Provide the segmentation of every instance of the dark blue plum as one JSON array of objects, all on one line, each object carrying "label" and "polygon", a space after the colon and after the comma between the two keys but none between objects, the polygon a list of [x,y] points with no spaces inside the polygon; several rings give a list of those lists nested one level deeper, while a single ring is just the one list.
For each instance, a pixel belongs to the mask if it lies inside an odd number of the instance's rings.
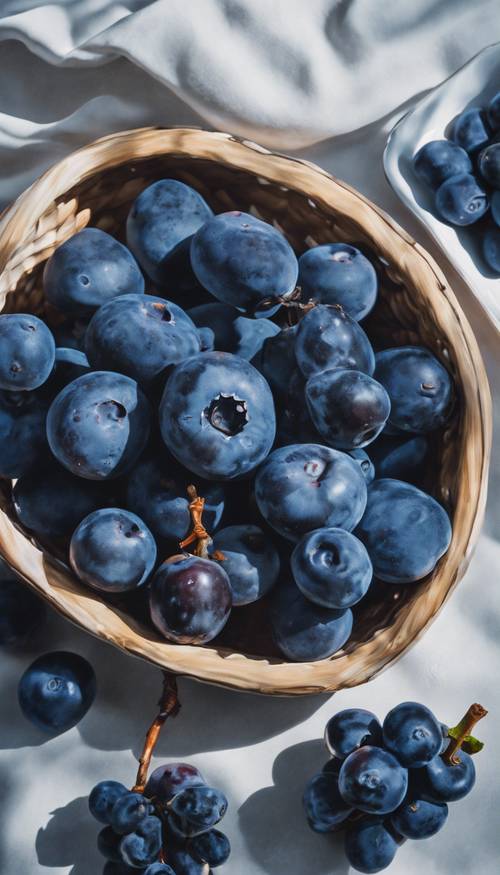
[{"label": "dark blue plum", "polygon": [[131,833],[139,826],[142,821],[153,813],[154,808],[150,801],[141,794],[127,790],[127,793],[119,795],[112,808],[110,816],[110,824],[115,832],[120,835]]},{"label": "dark blue plum", "polygon": [[28,587],[19,580],[13,577],[0,580],[0,647],[13,647],[25,644],[31,639],[45,619],[45,605]]},{"label": "dark blue plum", "polygon": [[287,659],[297,662],[311,662],[328,658],[344,646],[352,632],[353,618],[351,610],[336,610],[320,607],[304,597],[295,585],[287,582],[278,587],[273,599],[271,611],[271,619],[274,640],[279,649]]},{"label": "dark blue plum", "polygon": [[367,485],[368,485],[375,479],[375,468],[372,461],[364,449],[354,449],[348,451],[348,454],[358,463],[365,478]]},{"label": "dark blue plum", "polygon": [[417,176],[432,189],[436,189],[448,178],[460,174],[473,172],[472,164],[469,156],[466,151],[455,143],[448,140],[433,140],[426,143],[418,150],[413,159],[413,166]]},{"label": "dark blue plum", "polygon": [[475,223],[486,213],[489,203],[487,194],[472,174],[464,173],[449,178],[443,182],[436,192],[435,205],[439,217],[453,225],[462,226],[467,226]]},{"label": "dark blue plum", "polygon": [[224,558],[216,558],[228,576],[231,585],[233,607],[249,604],[263,597],[275,585],[280,569],[280,560],[278,552],[269,537],[258,526],[247,524],[226,527],[215,534],[213,541],[213,549],[223,554]]},{"label": "dark blue plum", "polygon": [[389,424],[401,430],[423,435],[444,425],[449,417],[453,400],[453,385],[449,374],[433,354],[423,347],[406,346],[398,348],[387,349],[376,354],[375,378],[385,387],[390,399],[391,405]]},{"label": "dark blue plum", "polygon": [[246,474],[266,458],[272,446],[275,435],[275,415],[272,394],[266,381],[250,363],[229,353],[211,352],[194,356],[175,367],[166,384],[160,406],[160,426],[163,439],[167,447],[180,463],[199,476],[212,480],[227,480]]},{"label": "dark blue plum", "polygon": [[13,392],[37,389],[47,380],[53,370],[55,359],[55,342],[52,334],[43,321],[32,314],[0,314],[0,389]]},{"label": "dark blue plum", "polygon": [[350,456],[337,450],[317,444],[297,444],[279,448],[272,453],[259,469],[255,483],[255,496],[260,512],[269,525],[290,541],[297,541],[306,533],[321,527],[339,527],[350,531],[357,525],[365,510],[367,495],[366,482],[359,466]]},{"label": "dark blue plum", "polygon": [[318,372],[334,368],[354,369],[370,374],[374,372],[375,360],[374,355],[369,339],[359,324],[339,307],[321,304],[308,311],[298,325],[295,347],[295,356],[300,369],[307,378]]},{"label": "dark blue plum", "polygon": [[382,741],[382,728],[375,714],[367,710],[358,708],[343,709],[328,720],[325,730],[325,743],[328,750],[336,760],[340,769],[341,761],[354,751],[363,746],[380,746]]},{"label": "dark blue plum", "polygon": [[97,371],[79,377],[63,389],[52,402],[47,417],[47,435],[50,448],[58,461],[74,474],[92,480],[100,480],[118,476],[131,468],[143,450],[149,437],[150,421],[150,411],[148,401],[135,381],[124,375],[111,372]]},{"label": "dark blue plum", "polygon": [[492,131],[495,132],[500,129],[500,92],[498,92],[490,99],[487,109],[487,120]]},{"label": "dark blue plum", "polygon": [[426,437],[422,435],[413,435],[394,436],[383,434],[370,447],[370,456],[378,478],[385,478],[408,479],[418,472],[426,458],[428,450],[428,442]]},{"label": "dark blue plum", "polygon": [[411,798],[406,800],[391,816],[390,820],[397,833],[406,838],[416,840],[429,838],[437,833],[445,824],[448,814],[448,807],[446,803],[439,803],[418,799]]},{"label": "dark blue plum", "polygon": [[105,593],[122,593],[137,589],[147,581],[155,565],[157,552],[156,543],[150,531],[139,517],[129,511],[116,508],[102,508],[87,515],[78,526],[71,539],[69,555],[72,568],[80,580],[97,591]]},{"label": "dark blue plum", "polygon": [[403,702],[389,711],[383,723],[383,735],[385,747],[392,752],[406,768],[421,768],[426,765],[440,753],[443,741],[440,723],[426,706],[415,702]]},{"label": "dark blue plum", "polygon": [[90,812],[95,819],[101,823],[109,825],[111,822],[111,814],[114,806],[118,799],[128,794],[128,790],[122,783],[111,780],[105,780],[98,783],[91,791],[88,802]]},{"label": "dark blue plum", "polygon": [[182,834],[188,837],[205,832],[216,826],[226,813],[228,805],[227,799],[222,791],[205,785],[188,787],[179,792],[172,800],[169,806],[169,811],[173,813],[177,819],[177,824],[181,829]]},{"label": "dark blue plum", "polygon": [[231,851],[231,846],[229,840],[225,834],[216,829],[212,829],[207,832],[205,832],[193,837],[189,840],[188,847],[189,853],[201,862],[206,863],[212,868],[216,868],[224,864],[229,858]]},{"label": "dark blue plum", "polygon": [[281,399],[287,394],[291,372],[296,368],[296,362],[294,349],[297,331],[297,325],[282,328],[279,334],[266,338],[261,349],[252,361],[252,363],[266,379],[277,399]]},{"label": "dark blue plum", "polygon": [[191,261],[194,272],[200,282],[214,297],[243,311],[256,316],[272,315],[279,305],[278,298],[288,298],[295,289],[298,275],[298,264],[294,252],[284,236],[271,225],[246,213],[235,211],[215,215],[195,233],[191,245]]},{"label": "dark blue plum", "polygon": [[201,644],[209,642],[218,635],[228,620],[232,602],[231,588],[228,576],[218,563],[200,557],[180,555],[173,557],[162,564],[151,581],[150,600],[151,617],[154,625],[167,640],[182,644]]},{"label": "dark blue plum", "polygon": [[151,864],[144,870],[143,875],[177,875],[174,871],[168,864],[164,863],[155,862]]},{"label": "dark blue plum", "polygon": [[105,826],[100,832],[97,837],[97,848],[102,856],[114,862],[120,862],[121,858],[119,850],[119,844],[121,840],[121,836],[115,833],[110,826]]},{"label": "dark blue plum", "polygon": [[330,243],[316,246],[305,252],[299,259],[299,282],[303,297],[315,300],[322,304],[338,304],[349,316],[358,321],[364,318],[372,309],[376,301],[378,284],[376,272],[370,261],[354,246],[344,243]]},{"label": "dark blue plum", "polygon": [[85,350],[93,369],[117,371],[133,378],[142,386],[148,387],[156,380],[164,376],[169,367],[200,352],[200,340],[198,331],[187,314],[176,304],[156,296],[131,294],[121,296],[100,307],[91,320],[85,336]]},{"label": "dark blue plum", "polygon": [[350,865],[359,872],[369,875],[380,872],[389,866],[393,861],[398,848],[398,844],[393,836],[386,827],[382,819],[373,817],[369,817],[355,823],[348,828],[345,835],[345,852]]},{"label": "dark blue plum", "polygon": [[366,447],[380,434],[390,414],[391,405],[389,397],[384,387],[370,376],[359,371],[337,368],[314,374],[307,381],[305,395],[310,415],[314,425],[325,442],[337,449],[350,449]]},{"label": "dark blue plum", "polygon": [[495,189],[500,189],[500,142],[496,142],[486,147],[480,154],[478,158],[478,167],[481,175],[486,181],[490,185]]},{"label": "dark blue plum", "polygon": [[251,319],[241,315],[234,307],[218,302],[199,305],[189,310],[188,314],[199,329],[207,327],[213,331],[214,337],[214,348],[218,350],[233,353],[249,361],[260,352],[265,341],[281,333],[280,327],[268,319]]},{"label": "dark blue plum", "polygon": [[[173,460],[148,455],[139,461],[128,477],[126,497],[127,507],[143,519],[156,538],[178,541],[183,540],[191,530],[191,520],[187,487],[193,478]],[[202,521],[209,534],[213,532],[219,524],[224,510],[226,489],[222,484],[198,480],[196,484],[199,495],[205,499]]]},{"label": "dark blue plum", "polygon": [[451,524],[447,513],[437,501],[411,484],[390,478],[375,481],[369,488],[366,510],[356,532],[367,548],[373,567],[375,576],[389,583],[407,583],[419,580],[431,572],[449,547],[452,533]]},{"label": "dark blue plum", "polygon": [[475,783],[475,768],[472,757],[461,749],[456,755],[458,762],[451,765],[444,761],[441,756],[436,756],[425,768],[423,777],[425,790],[423,795],[432,801],[441,802],[453,802],[464,798],[472,789]]},{"label": "dark blue plum", "polygon": [[65,313],[80,315],[90,314],[105,302],[119,295],[144,292],[144,278],[135,259],[127,247],[105,232],[96,228],[86,228],[70,238],[58,247],[46,263],[43,276],[44,291],[47,298],[57,309]]},{"label": "dark blue plum", "polygon": [[36,467],[48,452],[46,429],[46,420],[50,401],[44,397],[43,391],[33,392],[4,392],[0,390],[0,477],[11,479],[19,478]]},{"label": "dark blue plum", "polygon": [[49,378],[43,386],[43,392],[52,399],[67,385],[78,377],[86,373],[91,369],[85,353],[78,349],[57,347],[55,353],[55,361],[54,368]]},{"label": "dark blue plum", "polygon": [[162,824],[160,819],[155,816],[148,816],[141,821],[134,831],[124,836],[121,841],[119,847],[120,855],[124,863],[133,867],[142,869],[156,860],[161,849],[162,845]]},{"label": "dark blue plum", "polygon": [[66,731],[76,725],[83,718],[94,701],[96,690],[96,678],[91,665],[82,657],[77,654],[63,651],[58,651],[45,654],[34,661],[21,677],[18,688],[19,703],[24,716],[39,729],[54,736]]},{"label": "dark blue plum", "polygon": [[174,869],[175,875],[209,875],[209,869],[206,863],[203,863],[193,857],[187,849],[183,846],[169,845],[167,849],[167,859]]},{"label": "dark blue plum", "polygon": [[298,543],[294,549],[291,558],[291,568],[296,584],[304,596],[315,603],[327,608],[344,609],[351,607],[362,599],[368,590],[373,576],[372,564],[365,547],[354,535],[340,528],[321,528],[306,534]]},{"label": "dark blue plum", "polygon": [[500,275],[500,227],[493,225],[485,231],[482,240],[482,250],[484,258],[489,268],[496,274]]},{"label": "dark blue plum", "polygon": [[40,537],[51,540],[70,536],[83,518],[107,503],[107,495],[103,488],[104,484],[88,481],[73,475],[53,460],[44,460],[43,464],[36,470],[24,475],[18,479],[12,490],[13,504],[18,518],[22,525]]},{"label": "dark blue plum", "polygon": [[312,830],[319,833],[325,833],[335,831],[343,823],[354,809],[345,803],[340,794],[338,787],[338,776],[332,773],[321,772],[313,777],[308,783],[303,794],[303,805],[308,823]]},{"label": "dark blue plum", "polygon": [[179,792],[191,786],[199,786],[206,783],[203,777],[197,768],[189,764],[181,762],[174,762],[156,768],[149,777],[145,789],[145,796],[161,803],[168,803]]},{"label": "dark blue plum", "polygon": [[390,752],[382,748],[368,745],[360,747],[347,756],[340,770],[339,777],[339,789],[344,800],[351,806],[367,813],[385,815],[395,810],[403,802],[408,786],[408,772]]},{"label": "dark blue plum", "polygon": [[495,191],[491,196],[491,215],[495,225],[500,227],[500,191]]},{"label": "dark blue plum", "polygon": [[453,123],[450,138],[467,152],[473,154],[488,143],[490,135],[489,126],[483,109],[475,106],[465,110],[456,117]]}]

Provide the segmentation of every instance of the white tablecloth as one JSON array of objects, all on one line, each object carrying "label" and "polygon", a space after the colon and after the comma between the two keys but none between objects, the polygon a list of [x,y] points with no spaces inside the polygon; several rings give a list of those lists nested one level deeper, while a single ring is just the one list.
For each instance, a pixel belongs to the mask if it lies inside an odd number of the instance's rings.
[{"label": "white tablecloth", "polygon": [[[41,169],[78,144],[107,131],[144,123],[199,123],[200,106],[205,117],[239,133],[251,125],[255,138],[286,145],[349,130],[350,134],[316,143],[299,152],[357,187],[395,217],[447,267],[446,262],[396,200],[383,177],[381,156],[393,108],[434,82],[499,33],[500,23],[493,20],[494,3],[423,2],[384,3],[377,34],[384,25],[389,55],[377,68],[366,37],[375,2],[222,2],[194,0],[190,3],[87,0],[64,0],[42,7],[34,0],[3,0],[0,37],[12,39],[0,44],[0,200],[6,202]],[[498,492],[500,471],[498,447],[494,449],[486,521],[472,565],[451,600],[422,640],[394,667],[369,684],[328,698],[272,699],[233,693],[180,680],[181,715],[166,728],[153,764],[169,759],[188,759],[229,796],[230,808],[223,825],[234,844],[226,875],[342,875],[349,871],[338,839],[311,834],[304,821],[299,800],[306,780],[326,760],[321,738],[325,722],[336,709],[352,706],[370,707],[382,717],[392,705],[409,698],[425,702],[447,723],[459,718],[471,702],[480,701],[491,711],[477,732],[487,745],[476,761],[478,780],[472,797],[452,807],[446,828],[430,842],[407,842],[390,870],[393,875],[470,875],[499,875],[500,839],[496,816],[500,806],[498,711],[500,707],[500,589],[496,579],[500,561]],[[160,678],[154,669],[88,637],[54,614],[31,653],[3,654],[0,666],[0,875],[99,875],[101,862],[94,845],[98,829],[86,810],[86,796],[95,782],[108,777],[132,783],[144,730],[154,713]],[[99,689],[96,704],[78,727],[53,741],[44,739],[19,715],[15,689],[21,672],[37,653],[56,648],[72,649],[88,657],[97,671]],[[310,88],[310,116],[305,112],[300,67],[290,65],[285,48],[298,38],[316,84],[331,69],[315,56],[307,36],[323,27],[329,9],[332,72],[337,64],[345,68],[338,87],[352,95],[347,120],[337,108],[346,104],[332,75],[321,94]],[[497,411],[500,394],[499,341],[467,289],[448,267],[448,275],[478,337],[487,364]],[[130,55],[131,38],[144,54],[138,59],[143,71],[124,58],[96,68],[102,46],[115,47]],[[395,69],[404,59],[405,26],[413,23],[406,79],[389,75],[393,48]],[[348,59],[335,42],[335,26],[352,34]],[[210,40],[217,14],[225,29],[218,53]],[[163,23],[163,43],[146,18],[154,10]],[[235,85],[230,68],[232,38],[235,58],[244,74]],[[257,120],[243,100],[244,90],[262,111]],[[184,55],[172,36],[172,24],[182,21],[177,42],[184,38]],[[250,59],[262,54],[262,68],[248,75]],[[372,69],[369,89],[357,70]],[[266,133],[266,117],[273,119],[275,130]],[[295,111],[289,100],[294,89],[298,93]],[[170,92],[165,86],[168,65],[171,69]],[[280,110],[280,86],[288,98]],[[368,120],[372,126],[352,132]],[[13,39],[29,42],[30,50]]]}]

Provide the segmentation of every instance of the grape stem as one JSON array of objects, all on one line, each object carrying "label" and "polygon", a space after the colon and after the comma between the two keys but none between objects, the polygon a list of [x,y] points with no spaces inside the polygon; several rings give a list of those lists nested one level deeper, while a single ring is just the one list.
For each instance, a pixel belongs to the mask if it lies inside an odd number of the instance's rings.
[{"label": "grape stem", "polygon": [[467,737],[470,736],[477,722],[486,716],[488,712],[482,705],[474,702],[470,707],[458,725],[459,732],[457,738],[451,738],[449,746],[442,755],[444,762],[451,766],[459,764],[460,760],[457,755]]},{"label": "grape stem", "polygon": [[152,756],[163,726],[169,717],[175,717],[180,709],[176,679],[175,675],[165,671],[163,675],[163,685],[162,694],[158,703],[159,711],[148,730],[142,752],[139,758],[139,766],[134,787],[131,792],[143,793],[146,785]]},{"label": "grape stem", "polygon": [[190,500],[189,507],[192,525],[192,531],[184,540],[179,543],[179,546],[182,550],[194,543],[194,547],[190,552],[194,555],[204,558],[208,558],[208,548],[212,541],[202,522],[202,516],[204,508],[205,499],[198,496],[195,485],[188,485],[187,490],[188,496]]}]

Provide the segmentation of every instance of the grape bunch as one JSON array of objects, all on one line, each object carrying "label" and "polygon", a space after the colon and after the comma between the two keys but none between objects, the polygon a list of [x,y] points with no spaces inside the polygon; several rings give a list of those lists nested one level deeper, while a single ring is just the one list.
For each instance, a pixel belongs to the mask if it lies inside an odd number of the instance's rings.
[{"label": "grape bunch", "polygon": [[482,743],[470,735],[475,723],[488,713],[479,705],[473,705],[457,727],[451,728],[440,722],[426,706],[415,702],[403,702],[390,710],[382,724],[372,712],[358,708],[342,710],[329,719],[325,729],[325,744],[331,757],[320,772],[309,781],[303,796],[303,804],[309,827],[320,834],[345,830],[344,845],[347,858],[352,868],[363,873],[377,873],[391,865],[399,846],[409,839],[419,840],[433,837],[444,825],[448,815],[448,803],[463,799],[472,789],[475,782],[475,768],[471,754],[482,748]]},{"label": "grape bunch", "polygon": [[94,818],[104,826],[98,836],[97,843],[98,849],[107,861],[102,875],[129,875],[140,872],[144,875],[208,875],[209,870],[220,866],[226,862],[230,854],[230,843],[225,834],[216,828],[227,811],[227,799],[221,791],[207,785],[197,768],[185,763],[171,763],[156,768],[151,774],[143,790],[129,790],[121,783],[111,780],[102,781],[94,787],[89,797],[89,809]]}]

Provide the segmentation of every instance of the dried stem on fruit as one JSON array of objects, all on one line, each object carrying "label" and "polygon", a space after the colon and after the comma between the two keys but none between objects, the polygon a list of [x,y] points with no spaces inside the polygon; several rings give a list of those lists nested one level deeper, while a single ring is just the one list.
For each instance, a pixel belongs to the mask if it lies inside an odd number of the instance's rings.
[{"label": "dried stem on fruit", "polygon": [[188,485],[187,490],[188,496],[190,500],[189,507],[192,524],[192,531],[184,540],[179,543],[179,548],[184,549],[193,544],[195,545],[193,549],[189,551],[194,555],[204,558],[208,558],[208,548],[212,540],[202,523],[202,516],[204,508],[205,500],[197,495],[197,491],[194,485]]},{"label": "dried stem on fruit", "polygon": [[442,755],[444,762],[451,766],[458,764],[461,760],[457,757],[457,753],[461,748],[463,744],[471,734],[477,722],[486,716],[488,712],[482,705],[474,702],[470,707],[456,728],[458,731],[455,738],[450,736],[450,743],[447,749]]},{"label": "dried stem on fruit", "polygon": [[158,703],[160,710],[148,730],[145,740],[143,750],[139,759],[139,766],[134,787],[131,792],[143,793],[147,782],[149,768],[152,756],[162,728],[168,718],[176,716],[180,709],[177,686],[176,677],[168,672],[163,672],[163,688],[161,697]]}]

